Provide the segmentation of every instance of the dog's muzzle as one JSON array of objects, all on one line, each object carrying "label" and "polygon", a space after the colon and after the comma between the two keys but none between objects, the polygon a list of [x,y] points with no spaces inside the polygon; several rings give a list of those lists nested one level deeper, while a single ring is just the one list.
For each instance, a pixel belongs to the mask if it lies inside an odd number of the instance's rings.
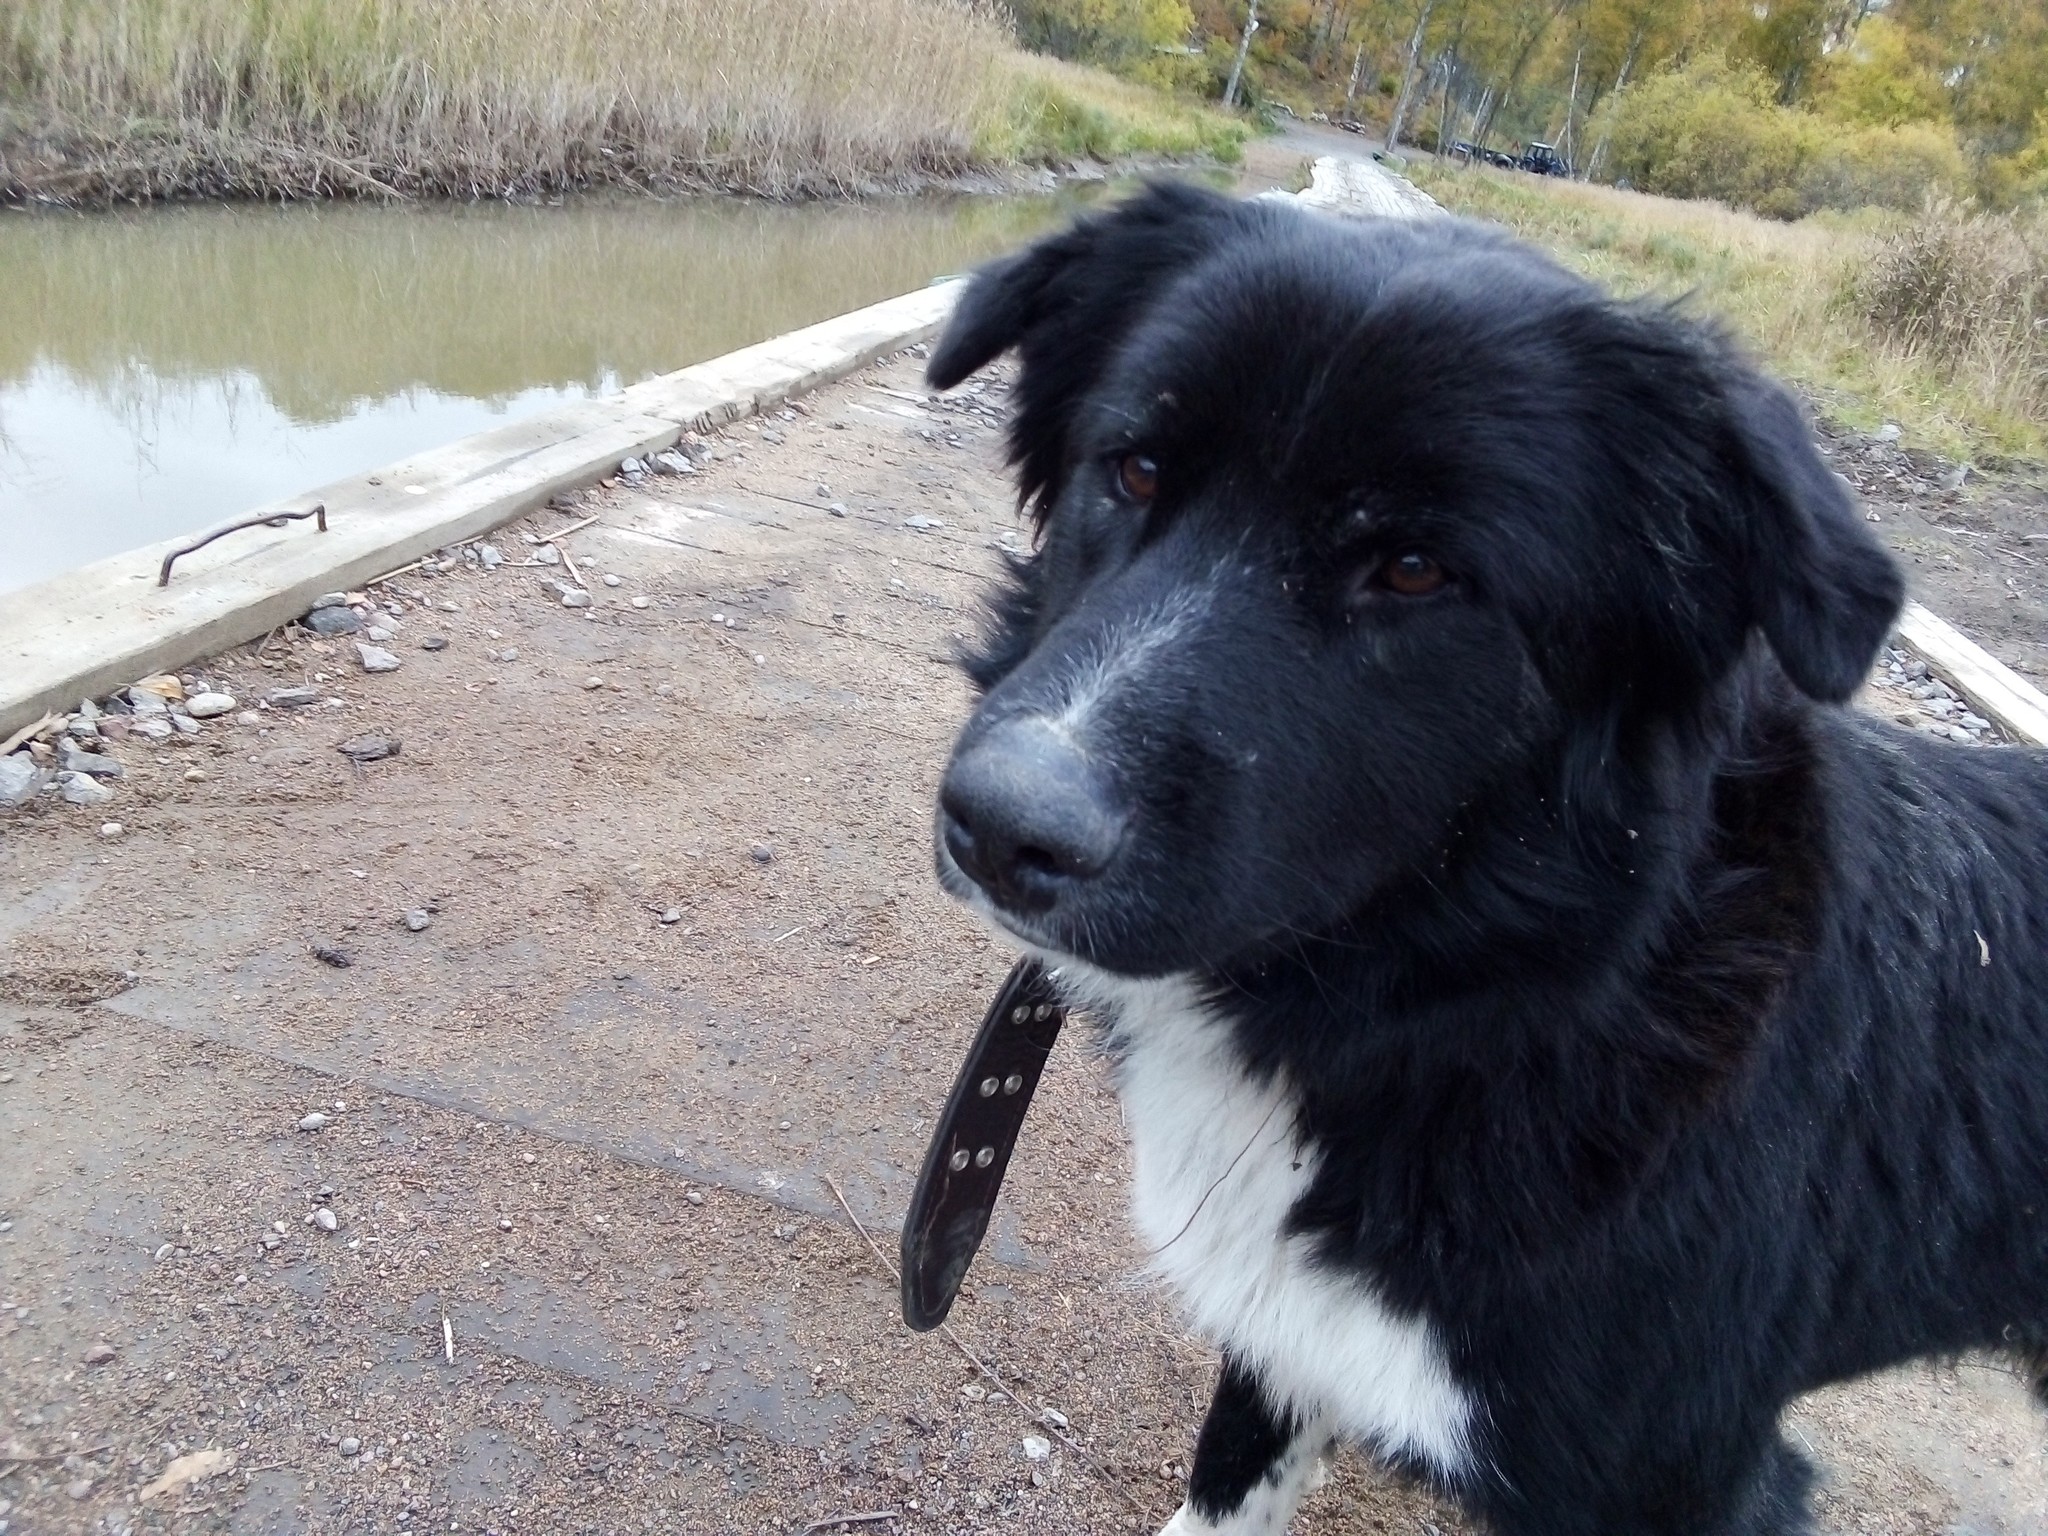
[{"label": "dog's muzzle", "polygon": [[1044,715],[1028,714],[1004,719],[970,744],[948,767],[940,787],[941,835],[948,856],[999,908],[1022,916],[1051,912],[1062,897],[1106,872],[1124,842],[1129,819],[1103,778],[1072,738]]}]

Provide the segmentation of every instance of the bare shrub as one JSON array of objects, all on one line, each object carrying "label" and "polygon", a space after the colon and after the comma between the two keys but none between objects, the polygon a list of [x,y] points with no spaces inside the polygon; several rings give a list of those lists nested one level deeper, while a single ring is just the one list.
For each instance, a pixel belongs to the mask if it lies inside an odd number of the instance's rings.
[{"label": "bare shrub", "polygon": [[1964,383],[2012,417],[2038,424],[2048,419],[2048,221],[2037,215],[1968,213],[1942,201],[1900,231],[1877,240],[1865,267],[1854,279],[1850,295],[1885,348],[1923,362],[1945,378]]}]

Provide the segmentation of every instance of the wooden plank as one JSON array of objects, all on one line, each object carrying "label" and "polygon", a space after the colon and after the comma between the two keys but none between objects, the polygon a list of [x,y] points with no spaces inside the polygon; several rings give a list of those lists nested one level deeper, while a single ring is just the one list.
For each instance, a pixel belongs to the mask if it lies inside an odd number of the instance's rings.
[{"label": "wooden plank", "polygon": [[1899,641],[1945,680],[1979,713],[2015,741],[2032,745],[2048,745],[2048,697],[1947,622],[1917,602],[1907,604],[1898,627]]}]

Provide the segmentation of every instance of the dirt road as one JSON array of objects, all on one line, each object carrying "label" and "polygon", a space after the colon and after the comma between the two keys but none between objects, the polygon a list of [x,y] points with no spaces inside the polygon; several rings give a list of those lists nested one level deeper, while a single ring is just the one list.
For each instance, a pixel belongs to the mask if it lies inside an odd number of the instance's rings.
[{"label": "dirt road", "polygon": [[[967,693],[947,657],[1015,524],[999,457],[1000,382],[934,405],[902,356],[771,419],[731,429],[699,472],[610,488],[498,534],[504,567],[409,571],[376,591],[400,671],[366,676],[350,639],[277,638],[194,669],[247,707],[280,686],[308,684],[323,702],[120,752],[128,770],[107,807],[51,807],[0,822],[0,1528],[24,1532],[813,1532],[834,1515],[866,1515],[861,1533],[1154,1531],[1175,1505],[1214,1363],[1140,1274],[1120,1205],[1128,1168],[1116,1108],[1078,1030],[1059,1048],[950,1338],[906,1333],[883,1262],[838,1208],[835,1185],[887,1254],[935,1110],[1007,957],[937,895],[927,870],[928,804]],[[2006,1375],[1972,1361],[1903,1373],[1802,1404],[1794,1427],[1830,1467],[1826,1516],[1838,1531],[2005,1536],[2048,1528],[2041,1428]],[[1347,1455],[1295,1527],[1306,1536],[1466,1530],[1449,1511]],[[598,517],[560,540],[593,604],[562,607],[540,539]],[[334,749],[369,733],[400,738],[400,754],[357,767]]]}]

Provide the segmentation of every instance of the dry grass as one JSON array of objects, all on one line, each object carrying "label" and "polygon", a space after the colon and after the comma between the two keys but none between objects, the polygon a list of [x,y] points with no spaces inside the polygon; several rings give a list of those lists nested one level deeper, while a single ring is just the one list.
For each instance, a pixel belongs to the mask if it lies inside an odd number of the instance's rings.
[{"label": "dry grass", "polygon": [[1856,306],[1882,339],[1885,350],[1991,401],[2008,417],[2048,422],[2048,223],[2039,216],[1970,214],[1946,205],[1933,207],[1907,227],[1881,238],[1852,286]]},{"label": "dry grass", "polygon": [[1694,312],[1718,317],[1782,375],[1809,389],[1832,415],[1860,428],[1895,420],[1923,445],[1966,458],[1993,452],[2039,457],[2048,451],[2048,388],[2044,388],[2041,318],[2048,315],[2048,242],[2011,219],[1967,219],[1950,208],[1917,222],[1881,212],[1815,216],[1788,225],[1709,202],[1682,201],[1485,169],[1449,169],[1417,161],[1414,179],[1448,208],[1504,224],[1617,292],[1685,297]]},{"label": "dry grass", "polygon": [[[16,0],[0,10],[0,197],[96,200],[191,195],[297,196],[372,193],[503,197],[606,184],[742,190],[776,196],[835,194],[911,184],[1009,158],[1049,159],[1047,96],[1082,97],[1075,81],[1050,94],[1016,52],[988,0]],[[1109,110],[1106,140],[1130,153],[1170,148],[1133,107]],[[1183,113],[1179,137],[1194,151],[1216,135],[1207,115]]]}]

